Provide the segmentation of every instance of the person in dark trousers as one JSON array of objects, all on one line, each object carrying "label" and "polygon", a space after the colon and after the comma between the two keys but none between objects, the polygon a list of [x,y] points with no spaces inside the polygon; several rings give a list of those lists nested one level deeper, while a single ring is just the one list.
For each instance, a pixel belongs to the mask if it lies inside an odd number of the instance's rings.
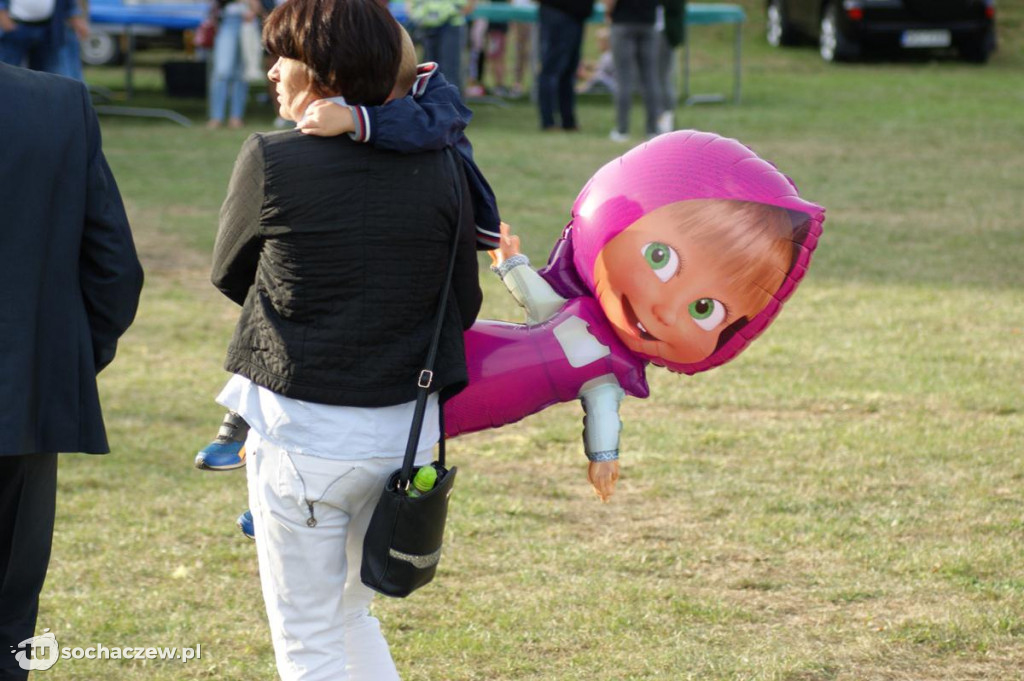
[{"label": "person in dark trousers", "polygon": [[[83,37],[88,34],[88,24],[76,0],[54,0],[50,2],[33,2],[29,0],[0,0],[0,62],[16,66],[26,66],[31,69],[73,77],[79,74],[66,63],[63,52],[69,37],[73,40],[76,34]],[[69,23],[73,31],[68,30]]]},{"label": "person in dark trousers", "polygon": [[0,281],[0,409],[0,680],[26,679],[24,642],[34,635],[40,594],[48,567],[55,514],[58,452],[104,453],[109,452],[95,376],[114,359],[118,340],[134,319],[144,278],[117,186],[101,150],[100,129],[85,85],[71,79],[0,64],[0,126],[4,139],[0,163]]},{"label": "person in dark trousers", "polygon": [[677,48],[685,42],[685,24],[686,0],[660,0],[659,17],[660,30],[657,59],[659,86],[659,107],[660,113],[658,117],[657,130],[660,135],[675,129],[675,110],[678,98],[676,89],[677,73]]},{"label": "person in dark trousers", "polygon": [[662,99],[657,66],[658,42],[660,38],[655,29],[658,0],[605,0],[606,19],[611,23],[611,45],[617,86],[614,97],[616,108],[616,125],[610,133],[610,140],[618,142],[628,142],[630,138],[630,116],[634,86],[639,84],[646,112],[645,131],[648,138],[655,136],[658,132],[658,119]]},{"label": "person in dark trousers", "polygon": [[538,99],[541,129],[546,130],[556,129],[555,110],[557,105],[561,129],[569,131],[578,130],[575,109],[575,77],[579,66],[583,37],[584,23],[593,12],[593,0],[541,0],[538,15],[541,68],[538,80]]}]

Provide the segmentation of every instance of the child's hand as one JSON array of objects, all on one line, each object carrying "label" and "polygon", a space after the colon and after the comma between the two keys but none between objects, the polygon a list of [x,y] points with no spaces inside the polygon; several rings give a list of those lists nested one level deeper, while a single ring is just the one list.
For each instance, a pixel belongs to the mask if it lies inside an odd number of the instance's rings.
[{"label": "child's hand", "polygon": [[601,501],[606,502],[610,498],[614,491],[615,482],[619,479],[619,463],[617,459],[612,461],[590,462],[588,470],[588,478]]},{"label": "child's hand", "polygon": [[513,256],[521,253],[519,237],[511,234],[510,227],[507,223],[500,222],[500,237],[499,248],[488,252],[494,267],[500,266],[506,260]]},{"label": "child's hand", "polygon": [[298,129],[304,134],[328,137],[336,136],[345,133],[355,132],[355,126],[351,109],[346,106],[342,106],[326,100],[320,100],[311,104],[302,120],[297,125]]}]

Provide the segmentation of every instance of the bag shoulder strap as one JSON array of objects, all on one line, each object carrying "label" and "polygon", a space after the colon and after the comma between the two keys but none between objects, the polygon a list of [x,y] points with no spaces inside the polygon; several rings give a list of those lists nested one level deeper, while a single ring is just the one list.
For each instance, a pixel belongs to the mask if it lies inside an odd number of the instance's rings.
[{"label": "bag shoulder strap", "polygon": [[[427,401],[433,380],[433,372],[452,282],[461,226],[463,207],[463,198],[461,176],[453,156],[453,151],[448,147],[446,155],[455,186],[458,207],[455,227],[452,232],[451,250],[446,277],[441,293],[433,335],[424,366],[418,377],[416,403],[402,468],[397,484],[401,490],[406,488],[411,481],[412,471],[424,418]],[[442,417],[440,432],[439,463],[444,466],[445,446],[444,422]]]}]

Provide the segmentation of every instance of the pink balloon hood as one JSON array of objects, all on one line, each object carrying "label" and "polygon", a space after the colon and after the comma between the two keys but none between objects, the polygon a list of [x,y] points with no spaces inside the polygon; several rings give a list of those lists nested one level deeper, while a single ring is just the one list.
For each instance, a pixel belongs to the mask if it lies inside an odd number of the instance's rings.
[{"label": "pink balloon hood", "polygon": [[700,362],[685,364],[666,362],[659,358],[647,357],[654,363],[685,374],[694,374],[720,365],[732,359],[760,334],[777,315],[804,276],[822,230],[825,209],[799,197],[795,184],[772,164],[760,158],[740,142],[711,133],[689,130],[665,134],[633,149],[599,169],[578,195],[572,210],[571,235],[574,269],[590,292],[594,295],[594,266],[597,256],[605,244],[640,218],[656,209],[680,201],[702,199],[723,199],[756,202],[786,209],[793,218],[796,256],[784,282],[768,306],[724,341],[710,356]]}]

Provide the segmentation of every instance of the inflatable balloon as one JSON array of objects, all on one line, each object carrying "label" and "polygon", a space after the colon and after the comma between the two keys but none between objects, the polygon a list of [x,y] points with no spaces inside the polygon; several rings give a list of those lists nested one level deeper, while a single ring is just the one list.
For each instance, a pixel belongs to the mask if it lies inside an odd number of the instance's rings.
[{"label": "inflatable balloon", "polygon": [[[470,385],[445,405],[445,429],[448,436],[508,425],[558,402],[580,399],[584,407],[584,448],[591,462],[612,462],[618,458],[619,404],[623,396],[648,397],[645,369],[648,363],[690,375],[731,361],[769,325],[804,276],[822,230],[824,209],[801,198],[788,178],[741,143],[706,132],[680,131],[657,137],[603,166],[586,184],[573,205],[571,219],[544,269],[538,273],[504,240],[505,259],[497,271],[527,314],[526,325],[480,320],[465,334]],[[603,499],[609,495],[618,469],[606,471],[604,484],[596,483],[592,466],[591,479]]]},{"label": "inflatable balloon", "polygon": [[[481,320],[465,333],[469,386],[445,404],[445,431],[449,437],[513,423],[556,403],[580,399],[584,408],[584,449],[591,463],[588,475],[600,497],[608,498],[618,475],[619,405],[625,395],[646,399],[649,394],[645,373],[648,364],[691,375],[729,362],[766,329],[803,278],[822,231],[825,209],[801,198],[791,180],[738,141],[699,131],[678,131],[657,137],[601,167],[577,195],[569,221],[542,271],[533,270],[504,225],[497,272],[526,313],[526,324]],[[200,467],[223,468],[243,464],[238,459],[211,464],[210,453]],[[244,436],[234,438],[237,449]]]}]

